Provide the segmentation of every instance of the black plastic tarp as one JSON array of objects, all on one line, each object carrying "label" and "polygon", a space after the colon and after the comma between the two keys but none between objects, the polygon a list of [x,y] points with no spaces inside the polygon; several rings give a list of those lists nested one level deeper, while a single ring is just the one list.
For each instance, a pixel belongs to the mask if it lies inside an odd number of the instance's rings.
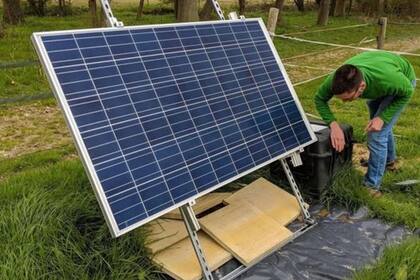
[{"label": "black plastic tarp", "polygon": [[[278,279],[286,280],[303,279],[319,280],[344,279],[350,278],[354,271],[374,262],[381,254],[386,246],[399,242],[411,233],[402,226],[392,226],[378,219],[369,218],[367,210],[363,208],[353,214],[337,209],[333,210],[327,217],[317,218],[318,224],[314,227],[274,253],[252,267],[237,279],[251,279],[255,280]],[[224,266],[219,273],[224,274],[238,266],[234,261]],[[312,212],[316,216],[319,209],[313,208]]]},{"label": "black plastic tarp", "polygon": [[[399,243],[413,233],[401,226],[392,226],[379,219],[370,218],[365,207],[352,214],[342,209],[334,209],[325,216],[320,206],[311,207],[311,212],[317,221],[317,225],[304,233],[277,251],[248,269],[235,279],[258,280],[278,279],[285,280],[326,280],[349,279],[356,270],[371,264],[380,257],[384,249],[389,245]],[[231,260],[213,273],[215,279],[222,278],[239,267],[240,263],[236,260]],[[292,229],[298,227],[300,223],[296,222],[288,227]],[[164,279],[173,279],[167,275]]]}]

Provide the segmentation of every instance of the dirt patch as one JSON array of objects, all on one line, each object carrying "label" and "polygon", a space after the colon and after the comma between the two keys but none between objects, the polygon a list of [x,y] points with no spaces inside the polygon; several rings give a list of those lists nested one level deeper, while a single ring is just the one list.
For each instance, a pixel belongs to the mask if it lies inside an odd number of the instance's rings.
[{"label": "dirt patch", "polygon": [[360,160],[363,159],[368,159],[369,155],[369,152],[366,146],[362,144],[358,143],[355,143],[353,146],[353,159],[352,157],[353,166],[358,170],[364,173],[366,172],[367,168],[360,165]]},{"label": "dirt patch", "polygon": [[2,108],[0,114],[0,158],[10,158],[36,151],[49,149],[63,146],[71,143],[70,136],[59,108],[55,106],[38,103]]}]

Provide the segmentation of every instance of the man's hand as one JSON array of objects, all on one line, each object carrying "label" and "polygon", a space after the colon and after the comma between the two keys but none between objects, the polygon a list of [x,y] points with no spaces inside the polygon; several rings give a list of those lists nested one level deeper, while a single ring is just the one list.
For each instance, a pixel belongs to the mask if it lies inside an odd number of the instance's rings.
[{"label": "man's hand", "polygon": [[383,126],[384,122],[380,117],[376,117],[371,120],[370,120],[365,129],[365,132],[376,132],[381,130]]},{"label": "man's hand", "polygon": [[344,148],[345,144],[345,141],[344,134],[339,124],[335,121],[330,124],[331,133],[330,134],[331,142],[333,147],[337,152],[341,152]]}]

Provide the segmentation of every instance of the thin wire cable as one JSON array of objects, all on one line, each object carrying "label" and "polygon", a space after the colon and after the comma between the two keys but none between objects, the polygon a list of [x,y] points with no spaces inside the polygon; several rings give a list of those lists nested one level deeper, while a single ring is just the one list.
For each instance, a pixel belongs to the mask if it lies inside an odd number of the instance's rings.
[{"label": "thin wire cable", "polygon": [[[273,36],[282,38],[296,41],[309,43],[314,44],[331,46],[338,47],[354,49],[368,51],[380,51],[382,50],[371,48],[359,47],[348,45],[330,43],[319,41],[310,40],[294,37],[287,36],[283,35],[276,35],[274,34]],[[393,51],[388,50],[386,51],[394,53],[396,54],[409,56],[420,57],[420,54],[410,53],[409,52]]]},{"label": "thin wire cable", "polygon": [[333,71],[314,77],[307,80],[302,81],[295,83],[293,83],[293,86],[297,86],[308,83],[321,78],[326,76],[332,73]]},{"label": "thin wire cable", "polygon": [[303,31],[299,32],[295,32],[283,34],[283,35],[290,36],[288,35],[304,34],[313,33],[330,31],[346,29],[362,27],[370,25],[373,25],[370,23],[365,23],[367,24],[362,24],[346,26],[342,27],[329,28],[316,30]]},{"label": "thin wire cable", "polygon": [[[298,58],[320,54],[336,50],[342,49],[342,47],[333,47],[331,48],[330,48],[318,51],[311,52],[294,56],[283,58],[282,61],[292,60]],[[360,42],[348,44],[351,45],[357,45],[369,43],[375,41],[375,39],[371,39],[365,40],[368,38],[365,38],[360,41]]]}]

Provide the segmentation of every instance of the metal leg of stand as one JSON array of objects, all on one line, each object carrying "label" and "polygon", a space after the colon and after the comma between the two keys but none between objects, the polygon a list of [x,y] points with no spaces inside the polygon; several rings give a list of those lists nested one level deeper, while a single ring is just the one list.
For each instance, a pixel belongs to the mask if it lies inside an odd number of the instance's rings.
[{"label": "metal leg of stand", "polygon": [[290,186],[291,186],[296,198],[297,198],[303,217],[305,221],[312,224],[316,222],[311,218],[311,215],[306,207],[302,196],[300,192],[297,184],[291,171],[286,159],[282,158],[284,159],[280,159],[280,161],[284,170],[284,171],[287,176]]},{"label": "metal leg of stand", "polygon": [[222,10],[220,5],[217,0],[212,0],[213,6],[220,20],[225,20],[224,14]]},{"label": "metal leg of stand", "polygon": [[193,246],[195,252],[202,270],[203,274],[203,279],[209,280],[213,280],[213,276],[212,276],[210,268],[209,268],[203,251],[201,247],[197,232],[200,228],[198,221],[196,217],[190,204],[186,204],[179,208],[183,219],[185,224]]},{"label": "metal leg of stand", "polygon": [[123,24],[120,20],[119,22],[115,16],[114,18],[114,16],[111,9],[110,4],[108,0],[100,0],[102,6],[103,12],[107,20],[107,25],[110,27],[123,27]]}]

